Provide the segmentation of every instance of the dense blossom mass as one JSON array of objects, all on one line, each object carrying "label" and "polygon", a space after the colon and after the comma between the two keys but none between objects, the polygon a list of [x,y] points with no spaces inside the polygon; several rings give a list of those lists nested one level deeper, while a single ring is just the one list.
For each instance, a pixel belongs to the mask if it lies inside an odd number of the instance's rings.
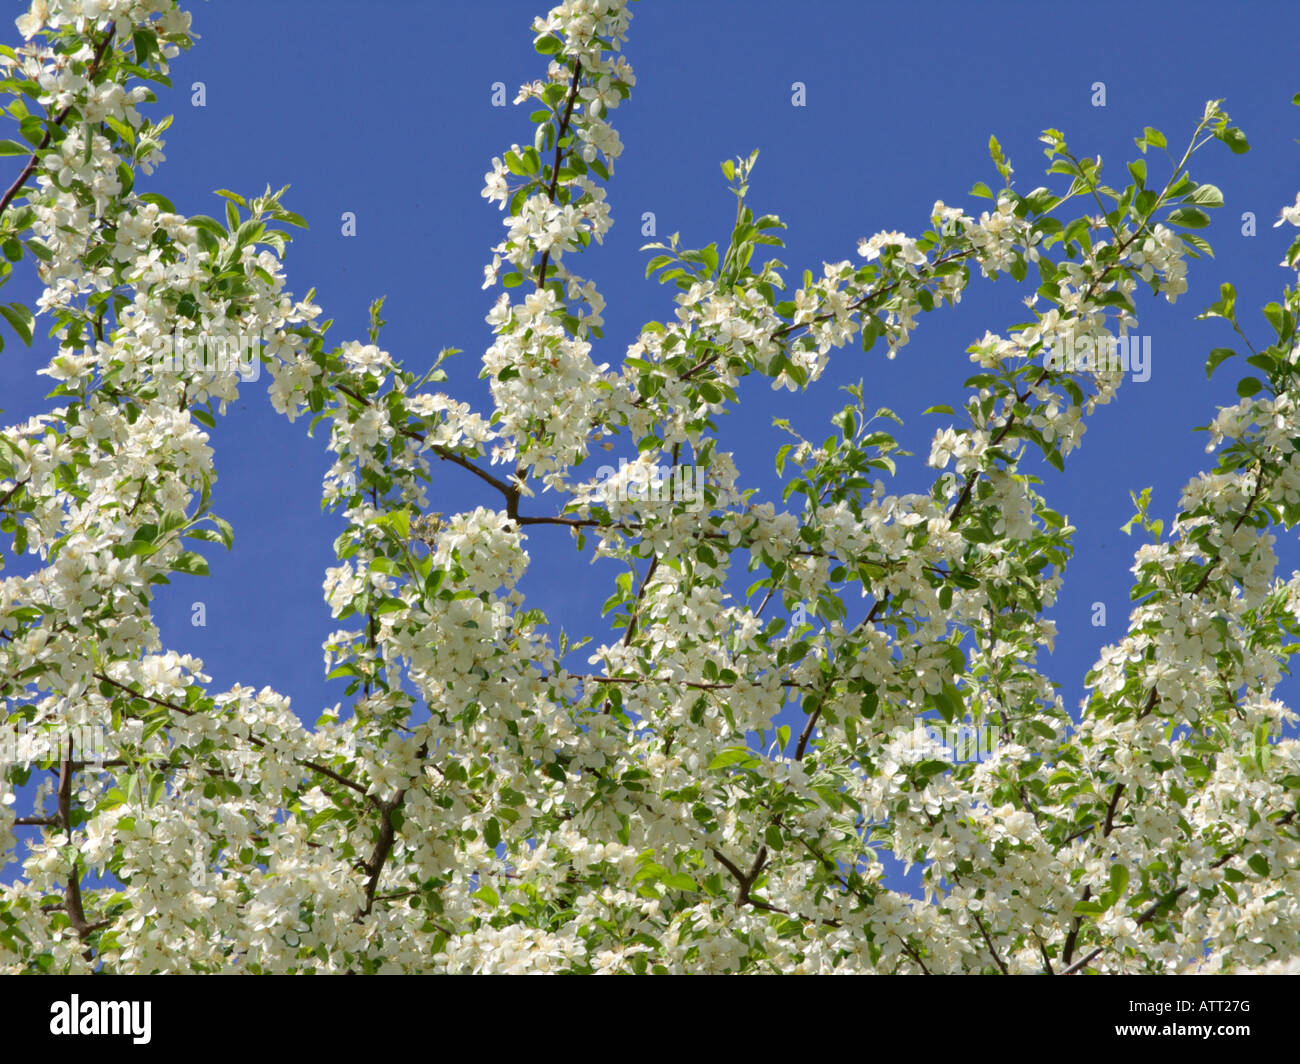
[{"label": "dense blossom mass", "polygon": [[[56,407],[0,432],[0,545],[36,566],[0,581],[0,722],[25,738],[0,775],[0,860],[22,868],[0,891],[0,970],[14,972],[1183,972],[1295,966],[1300,950],[1297,743],[1275,739],[1295,715],[1272,696],[1300,629],[1300,576],[1277,578],[1274,532],[1300,517],[1295,286],[1265,311],[1278,333],[1210,428],[1216,466],[1187,484],[1167,531],[1139,497],[1135,600],[1126,635],[1096,662],[1081,719],[1073,720],[1035,658],[1056,632],[1041,615],[1059,591],[1074,529],[1035,489],[1029,457],[1061,467],[1124,378],[1114,366],[1045,368],[1044,353],[1066,338],[1101,344],[1133,331],[1141,286],[1173,302],[1207,243],[1193,232],[1223,197],[1187,174],[1192,153],[1211,140],[1245,151],[1244,137],[1211,102],[1181,157],[1157,176],[1164,135],[1147,128],[1122,190],[1048,129],[1049,187],[1018,193],[997,142],[990,148],[1004,187],[970,210],[937,202],[924,233],[863,236],[856,259],[824,263],[791,291],[781,261],[752,261],[783,225],[746,204],[754,156],[723,164],[738,206],[727,248],[657,244],[650,266],[676,293],[664,322],[649,322],[619,358],[602,341],[604,300],[573,260],[613,224],[605,189],[623,146],[612,122],[636,81],[622,50],[632,17],[626,0],[567,0],[531,26],[546,76],[519,89],[536,135],[492,160],[482,193],[505,222],[484,274],[491,340],[481,359],[493,406],[483,413],[438,390],[442,361],[415,373],[369,338],[326,346],[319,306],[285,287],[285,227],[303,224],[274,194],[225,196],[226,218],[186,217],[133,182],[161,162],[165,127],[136,110],[196,36],[174,0],[33,0],[0,64],[31,165],[2,203],[3,271],[30,253],[44,288],[36,310],[54,325]],[[233,529],[211,509],[214,459],[206,431],[249,383],[219,367],[165,373],[157,358],[176,335],[256,336],[274,410],[326,426],[333,457],[322,499],[347,518],[323,592],[338,625],[323,646],[330,675],[350,678],[349,699],[306,727],[271,688],[212,690],[201,660],[163,647],[152,614],[154,588],[171,572],[204,573],[203,543],[231,545]],[[930,491],[898,491],[887,414],[855,388],[823,444],[795,437],[775,455],[785,495],[762,501],[717,429],[747,377],[795,392],[814,386],[840,347],[904,349],[924,312],[959,302],[972,278],[1026,283],[1032,321],[976,340],[965,408],[933,436]],[[587,554],[622,563],[607,606],[618,634],[571,642],[517,589],[533,551],[568,536]],[[616,476],[625,488],[664,466],[698,467],[704,504],[611,487],[588,463],[614,446],[629,458]],[[993,731],[989,757],[955,765],[914,723],[921,717]],[[473,477],[483,505],[450,515],[428,513],[431,483]],[[100,764],[59,744],[77,728],[107,729],[113,748]],[[919,896],[886,885],[884,854],[924,869]],[[0,311],[30,341],[33,313],[13,303]],[[1236,322],[1228,286],[1211,312]],[[1300,226],[1300,197],[1278,223]]]}]

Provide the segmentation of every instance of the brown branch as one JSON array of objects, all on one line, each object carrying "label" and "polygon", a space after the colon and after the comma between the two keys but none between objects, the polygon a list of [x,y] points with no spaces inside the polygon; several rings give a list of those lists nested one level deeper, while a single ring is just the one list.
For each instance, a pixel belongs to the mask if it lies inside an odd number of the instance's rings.
[{"label": "brown branch", "polygon": [[[585,674],[568,674],[569,678],[585,683],[601,684],[605,683],[636,684],[654,681],[697,690],[731,690],[739,688],[742,684],[734,683],[682,681],[668,677],[641,676],[631,677],[616,677]],[[784,688],[811,688],[811,686],[795,681],[783,681],[778,685]],[[542,677],[543,682],[556,678],[555,674]],[[761,687],[760,683],[754,683],[750,686]]]},{"label": "brown branch", "polygon": [[[1153,919],[1161,910],[1166,908],[1190,889],[1190,884],[1184,884],[1158,899],[1154,902],[1136,918],[1135,923],[1140,927]],[[1105,946],[1099,946],[1060,974],[1073,974],[1087,965],[1104,951]],[[1212,862],[1209,868],[1218,869],[1235,857],[1239,856],[1244,848],[1244,843]],[[1294,820],[1295,811],[1291,810],[1279,819],[1278,824],[1289,824]]]},{"label": "brown branch", "polygon": [[[295,759],[294,763],[318,773],[366,797],[376,804],[381,804],[375,796],[369,794],[367,788],[323,765],[302,759]],[[188,716],[197,716],[195,711],[168,701],[149,696],[137,691],[133,688],[114,679],[105,674],[96,672],[95,678],[107,683],[133,696],[156,705]],[[248,742],[256,748],[261,749],[266,746],[266,742],[250,734],[246,737]]]},{"label": "brown branch", "polygon": [[[569,125],[578,94],[582,70],[581,61],[575,61],[566,107],[556,132],[556,140],[551,179],[546,194],[551,204],[555,205],[563,148],[562,143],[568,132]],[[514,476],[516,483],[512,489],[513,493],[507,500],[507,516],[516,519],[523,483],[527,480],[528,472],[521,456],[516,465]],[[539,291],[545,287],[546,274],[550,259],[550,248],[542,252],[535,289]]]},{"label": "brown branch", "polygon": [[[1062,959],[1069,967],[1061,974],[1069,974],[1078,970],[1102,951],[1100,947],[1078,962],[1070,964],[1082,922],[1082,917],[1076,915],[1065,943]],[[1101,838],[1109,837],[1113,829],[1118,802],[1125,789],[1124,782],[1117,782],[1109,801]],[[1234,532],[1240,528],[1259,499],[1264,479],[1264,471],[1262,464],[1257,472],[1255,488],[1246,506],[1233,525]],[[1222,559],[1222,554],[1217,554],[1209,563],[1191,594],[1196,595],[1203,591],[1213,571]],[[1157,688],[1153,686],[1137,719],[1141,720],[1153,712],[1159,701]],[[1155,906],[1139,920],[1140,924],[1152,916],[1159,906]],[[1086,901],[1091,897],[1091,888],[1087,887],[1081,900]],[[1089,827],[1072,838],[1086,833]]]},{"label": "brown branch", "polygon": [[[372,689],[371,676],[376,670],[374,663],[374,654],[377,644],[377,619],[373,610],[373,594],[366,597],[372,608],[367,610],[366,621],[368,659],[366,665],[366,673],[363,685],[363,699],[369,699]],[[379,508],[377,489],[372,486],[370,492],[372,508],[377,512]]]},{"label": "brown branch", "polygon": [[[379,834],[369,860],[363,866],[368,876],[365,889],[365,901],[353,917],[356,922],[362,922],[372,911],[379,879],[395,842],[396,832],[393,823],[393,814],[401,809],[409,789],[404,787],[391,801],[378,803],[381,816]],[[417,758],[423,762],[428,752],[428,742],[421,744],[417,752]]]},{"label": "brown branch", "polygon": [[29,483],[31,477],[27,477],[22,480],[15,483],[14,487],[5,492],[0,498],[0,507],[7,505],[14,495],[23,487]]},{"label": "brown branch", "polygon": [[[1261,461],[1256,472],[1256,484],[1248,503],[1233,525],[1233,532],[1237,532],[1254,507],[1259,498],[1264,479],[1264,467]],[[1194,595],[1199,594],[1207,584],[1213,571],[1222,560],[1221,552],[1208,564],[1192,593]]]},{"label": "brown branch", "polygon": [[1052,966],[1050,957],[1047,951],[1046,944],[1036,929],[1030,929],[1039,945],[1040,951],[1044,964],[1046,974],[1051,975],[1055,974]]},{"label": "brown branch", "polygon": [[[797,329],[834,318],[835,314],[828,312],[814,317],[807,322],[789,323],[773,331],[771,339],[780,340]],[[903,280],[899,280],[867,293],[849,305],[849,311],[861,309],[865,305],[899,287]],[[679,381],[687,381],[719,360],[720,352],[714,352],[677,376]],[[967,249],[935,260],[930,266],[933,267],[974,254],[974,249]],[[645,397],[639,397],[631,404],[638,408],[645,404]]]},{"label": "brown branch", "polygon": [[441,445],[433,445],[432,449],[443,460],[449,461],[464,468],[503,494],[508,500],[517,496],[518,492],[504,481],[487,472],[454,451]]},{"label": "brown branch", "polygon": [[798,741],[795,756],[795,761],[802,761],[807,745],[824,706],[826,697],[830,697],[828,691],[819,702],[815,710],[809,715]]},{"label": "brown branch", "polygon": [[1073,964],[1063,970],[1060,974],[1065,975],[1069,975],[1074,974],[1083,968],[1103,952],[1103,947],[1096,947],[1088,954]]},{"label": "brown branch", "polygon": [[[1062,962],[1068,965],[1072,957],[1082,925],[1082,917],[1077,915],[1073,917],[1072,925],[1065,941],[1062,953]],[[1091,885],[1086,886],[1081,898],[1081,902],[1086,902],[1092,897]]]},{"label": "brown branch", "polygon": [[[849,305],[848,310],[858,310],[871,301],[896,289],[904,282],[900,279],[884,287],[872,290]],[[789,323],[773,333],[773,339],[779,339],[798,328],[835,318],[834,312],[828,312],[814,317],[807,322]],[[929,269],[970,256],[975,253],[974,247],[938,258],[928,265]],[[915,280],[909,276],[908,281]]]},{"label": "brown branch", "polygon": [[[567,134],[572,114],[578,94],[582,70],[580,61],[575,61],[573,74],[568,96],[566,108],[557,132],[551,180],[547,193],[549,200],[554,204],[558,185],[558,177],[562,156],[562,141]],[[544,287],[546,274],[549,262],[549,248],[541,256],[536,287],[539,291]]]},{"label": "brown branch", "polygon": [[659,558],[657,552],[653,557],[639,588],[630,612],[628,627],[623,640],[623,647],[630,646],[637,630],[638,611],[641,605],[649,584],[659,564]]},{"label": "brown branch", "polygon": [[747,905],[761,910],[794,917],[808,923],[819,922],[824,926],[835,928],[842,926],[840,921],[827,918],[816,920],[771,904],[761,899],[753,897],[750,891],[753,883],[765,866],[768,854],[767,848],[763,846],[760,850],[749,872],[745,873],[715,848],[711,848],[711,853],[727,870],[737,882],[738,888],[735,903],[737,908]]},{"label": "brown branch", "polygon": [[[1089,285],[1082,300],[1085,304],[1090,301],[1099,286],[1118,265],[1118,257],[1122,255],[1141,233],[1140,229],[1126,241],[1117,246],[1117,259],[1115,263],[1104,268],[1101,272]],[[971,495],[975,483],[982,474],[982,470],[975,468],[968,477],[957,503],[949,517],[950,523],[954,524]],[[990,442],[990,449],[996,447],[1005,437],[1017,420],[1014,410],[999,432]],[[1037,386],[1042,383],[1050,374],[1045,368],[1030,388],[1023,396],[1013,390],[1017,403],[1023,403]],[[1163,202],[1163,193],[1144,221],[1143,228]]]},{"label": "brown branch", "polygon": [[888,601],[888,593],[877,599],[866,616],[854,629],[854,634],[874,621],[878,612]]},{"label": "brown branch", "polygon": [[[452,462],[464,468],[490,485],[503,494],[508,500],[517,494],[517,490],[444,445],[434,444],[429,447],[440,459]],[[374,404],[367,398],[346,385],[336,382],[333,387],[338,391],[348,396],[364,406],[373,408]],[[404,426],[394,426],[395,430],[402,436],[420,443],[425,443],[425,435]]]},{"label": "brown branch", "polygon": [[372,910],[378,883],[383,868],[395,841],[395,831],[392,821],[392,815],[399,807],[405,796],[405,790],[398,792],[392,802],[382,803],[380,807],[381,819],[379,834],[370,858],[363,866],[368,876],[365,889],[365,901],[354,916],[355,922],[361,922]]},{"label": "brown branch", "polygon": [[1119,799],[1125,789],[1125,784],[1121,782],[1116,785],[1109,803],[1103,829],[1102,838],[1108,837],[1113,829],[1114,823],[1114,817]]},{"label": "brown branch", "polygon": [[977,914],[973,912],[971,913],[982,935],[995,962],[1003,975],[1009,975],[1009,972],[1005,964],[1000,957],[988,932],[983,922]]},{"label": "brown branch", "polygon": [[616,527],[621,531],[630,532],[638,531],[627,526],[602,526],[598,520],[589,518],[571,518],[560,516],[532,516],[513,514],[507,513],[519,526],[532,525],[556,525],[574,528]]},{"label": "brown branch", "polygon": [[[84,941],[93,932],[108,925],[109,921],[102,921],[92,924],[86,920],[77,867],[79,856],[74,854],[74,864],[67,881],[62,909],[67,914],[70,924],[80,940]],[[67,835],[67,845],[72,846],[71,796],[73,775],[72,766],[73,740],[69,737],[67,757],[61,761],[58,795],[58,824]],[[93,959],[93,950],[87,948],[82,955],[87,962]]]},{"label": "brown branch", "polygon": [[924,974],[928,975],[932,974],[925,965],[919,954],[916,951],[902,936],[897,936],[904,949],[908,954],[921,969]]},{"label": "brown branch", "polygon": [[738,882],[744,883],[745,879],[744,873],[732,862],[723,854],[715,848],[711,848],[711,851],[715,857]]},{"label": "brown branch", "polygon": [[[967,502],[969,502],[974,485],[981,476],[983,471],[977,468],[968,476],[958,500],[949,516],[950,525],[954,525]],[[989,449],[996,448],[1016,424],[1017,418],[1014,410],[997,434],[990,440]],[[1034,389],[1048,377],[1050,371],[1044,370],[1032,384],[1030,390],[1023,395],[1014,393],[1017,404],[1025,402]]]},{"label": "brown branch", "polygon": [[[0,199],[0,215],[8,208],[34,172],[39,160],[39,153],[48,148],[53,130],[47,122],[47,127],[41,140],[18,177]],[[115,23],[109,23],[103,39],[96,46],[93,57],[86,74],[86,81],[91,83],[96,75],[106,50],[113,38],[115,31]],[[60,111],[53,121],[52,126],[62,126],[72,109],[70,104]]]}]

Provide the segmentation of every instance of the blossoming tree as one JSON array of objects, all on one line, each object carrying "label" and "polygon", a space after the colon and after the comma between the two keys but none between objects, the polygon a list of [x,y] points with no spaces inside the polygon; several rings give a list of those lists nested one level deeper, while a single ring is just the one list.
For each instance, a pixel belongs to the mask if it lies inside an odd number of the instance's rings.
[{"label": "blossoming tree", "polygon": [[[657,245],[650,266],[674,291],[671,317],[647,324],[621,358],[597,363],[604,300],[571,266],[612,224],[604,193],[622,144],[609,119],[636,83],[621,49],[631,18],[626,0],[567,0],[532,25],[546,77],[522,87],[537,135],[494,160],[482,194],[508,214],[483,287],[501,283],[482,366],[494,403],[483,413],[435,389],[443,369],[409,370],[375,341],[326,346],[313,298],[290,295],[280,260],[296,217],[275,194],[226,196],[227,218],[183,217],[163,196],[133,192],[136,171],[151,172],[166,126],[136,111],[190,40],[190,17],[169,0],[34,0],[0,60],[23,142],[0,145],[26,165],[0,202],[1,279],[30,254],[44,287],[37,310],[54,324],[57,408],[0,432],[0,543],[36,570],[0,581],[0,715],[27,743],[0,773],[0,849],[22,874],[0,888],[0,971],[1175,972],[1293,964],[1300,951],[1296,743],[1268,742],[1293,715],[1272,696],[1298,633],[1300,578],[1277,579],[1271,528],[1300,518],[1295,286],[1265,310],[1277,333],[1211,427],[1218,465],[1187,484],[1167,534],[1140,499],[1135,601],[1125,638],[1102,653],[1077,722],[1035,664],[1075,531],[1021,469],[1035,453],[1060,469],[1123,377],[1113,366],[1049,367],[1043,355],[1064,337],[1101,344],[1134,328],[1141,286],[1174,301],[1220,191],[1189,176],[1191,155],[1211,140],[1244,152],[1245,138],[1211,102],[1177,161],[1156,164],[1164,135],[1147,128],[1121,189],[1048,130],[1049,186],[1018,193],[996,141],[991,153],[1004,183],[983,210],[936,204],[923,234],[879,233],[790,290],[782,262],[756,260],[783,225],[747,205],[752,156],[723,165],[738,204],[728,246]],[[273,689],[211,690],[200,660],[163,648],[150,610],[167,573],[207,571],[192,542],[232,545],[232,528],[210,508],[215,470],[205,431],[248,383],[210,363],[188,373],[159,366],[174,333],[258,335],[275,410],[326,425],[334,462],[322,491],[348,521],[323,590],[342,628],[325,641],[334,675],[349,677],[351,706],[305,727]],[[748,376],[793,391],[814,387],[837,348],[903,348],[922,313],[957,302],[972,279],[1029,285],[1033,321],[978,340],[965,406],[933,439],[930,491],[891,493],[896,444],[856,389],[822,445],[797,438],[774,456],[786,487],[781,502],[759,500],[717,427]],[[580,651],[516,590],[534,548],[575,549],[623,563],[607,604],[620,634]],[[955,765],[915,733],[918,717],[995,729],[991,757]],[[701,469],[703,506],[621,488],[662,465]],[[483,505],[451,516],[429,514],[429,484],[474,477]],[[620,440],[639,454],[615,479],[591,474],[592,449]],[[887,886],[882,852],[925,868],[921,897]],[[109,729],[112,755],[95,762],[62,737],[82,727]],[[0,313],[29,342],[32,310],[10,303]],[[1232,291],[1210,310],[1237,325]],[[754,606],[728,594],[747,572]]]}]

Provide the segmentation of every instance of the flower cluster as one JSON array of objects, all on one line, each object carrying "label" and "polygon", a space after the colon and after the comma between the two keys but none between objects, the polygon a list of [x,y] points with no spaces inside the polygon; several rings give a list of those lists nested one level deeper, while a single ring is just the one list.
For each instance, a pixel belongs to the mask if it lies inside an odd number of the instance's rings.
[{"label": "flower cluster", "polygon": [[[1295,287],[1275,318],[1280,338],[1210,427],[1219,465],[1187,483],[1168,534],[1138,497],[1135,603],[1125,637],[1101,653],[1078,721],[1038,666],[1075,528],[1034,489],[1033,458],[1061,467],[1122,375],[1046,367],[1038,356],[1065,334],[1100,341],[1135,326],[1139,281],[1172,302],[1186,287],[1189,212],[1222,200],[1177,163],[1161,194],[1136,183],[1111,191],[1055,130],[1044,135],[1061,189],[986,192],[991,210],[933,205],[928,231],[864,236],[858,258],[823,263],[789,294],[780,261],[753,262],[783,224],[747,204],[754,155],[723,164],[738,205],[728,247],[657,244],[649,269],[677,290],[665,320],[646,324],[613,371],[598,353],[605,301],[570,263],[613,224],[604,186],[623,147],[611,119],[636,82],[622,49],[631,22],[627,0],[566,0],[532,25],[547,76],[522,87],[537,135],[494,159],[482,195],[506,215],[484,288],[501,283],[481,364],[492,398],[484,412],[439,390],[447,351],[419,375],[382,348],[378,302],[368,337],[327,348],[314,297],[290,294],[280,260],[295,216],[270,189],[251,198],[225,190],[226,220],[186,215],[133,183],[162,159],[162,131],[136,110],[195,36],[175,0],[33,0],[1,65],[44,113],[19,118],[34,149],[31,178],[0,216],[45,285],[37,310],[54,321],[54,408],[0,432],[0,537],[33,571],[0,580],[0,715],[51,737],[82,726],[112,727],[115,760],[98,766],[59,754],[31,796],[26,765],[0,768],[0,862],[21,861],[21,877],[0,888],[0,971],[145,972],[863,972],[1292,970],[1300,953],[1295,741],[1275,739],[1296,716],[1272,696],[1300,630],[1300,575],[1277,579],[1274,526],[1300,521]],[[325,664],[349,697],[307,727],[274,689],[214,690],[200,660],[163,647],[151,596],[169,572],[206,573],[196,542],[231,545],[233,529],[210,508],[215,469],[208,433],[242,384],[236,375],[157,372],[167,337],[189,332],[256,335],[274,410],[327,425],[331,460],[321,495],[344,519],[322,592],[338,628],[324,640]],[[927,312],[959,302],[971,278],[1022,283],[1033,269],[1033,321],[975,340],[965,408],[932,437],[928,488],[902,490],[890,420],[857,384],[822,443],[793,437],[775,452],[781,500],[760,498],[747,445],[728,450],[719,426],[749,376],[794,393],[813,386],[846,344],[902,350]],[[620,570],[605,606],[616,633],[574,642],[520,591],[534,551],[561,535]],[[665,467],[696,470],[694,498],[608,490],[587,460],[619,448],[626,482]],[[918,720],[994,732],[990,756],[954,765],[937,741],[916,741]],[[457,514],[428,513],[430,488],[449,475],[471,478],[489,501]],[[882,851],[923,868],[918,894],[887,885]],[[1239,146],[1240,135],[1212,103],[1195,131]],[[1116,204],[1103,217],[1064,215],[1080,190]]]}]

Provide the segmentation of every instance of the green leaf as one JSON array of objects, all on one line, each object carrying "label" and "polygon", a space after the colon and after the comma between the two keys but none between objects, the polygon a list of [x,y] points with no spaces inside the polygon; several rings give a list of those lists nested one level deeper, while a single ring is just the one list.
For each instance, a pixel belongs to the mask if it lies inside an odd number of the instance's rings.
[{"label": "green leaf", "polygon": [[188,223],[200,230],[209,232],[217,238],[223,238],[227,232],[227,228],[214,218],[202,214],[192,216],[188,219]]},{"label": "green leaf", "polygon": [[1144,138],[1148,144],[1160,148],[1164,148],[1168,145],[1163,133],[1157,129],[1148,126],[1144,128]]},{"label": "green leaf", "polygon": [[929,759],[917,763],[914,768],[917,776],[927,779],[932,776],[936,776],[948,772],[953,766],[949,761],[934,759]]},{"label": "green leaf", "polygon": [[1214,207],[1221,207],[1224,203],[1222,192],[1218,187],[1212,184],[1201,184],[1186,198],[1186,202],[1201,206]]},{"label": "green leaf", "polygon": [[990,156],[999,172],[1004,179],[1008,178],[1012,171],[998,140],[995,136],[991,135],[988,144]]},{"label": "green leaf", "polygon": [[1033,190],[1024,197],[1024,203],[1033,214],[1041,214],[1053,208],[1060,200],[1052,194],[1050,190],[1044,187],[1040,187]]},{"label": "green leaf", "polygon": [[648,278],[655,271],[676,261],[673,255],[660,255],[652,258],[646,267],[645,276]]},{"label": "green leaf", "polygon": [[179,511],[165,511],[158,525],[158,536],[163,535],[178,528],[186,526],[189,522],[187,515]]},{"label": "green leaf", "polygon": [[1268,876],[1270,873],[1270,866],[1266,857],[1261,854],[1257,853],[1248,858],[1247,865],[1260,876]]},{"label": "green leaf", "polygon": [[173,570],[194,575],[205,576],[209,575],[209,569],[207,561],[200,555],[194,552],[183,551],[172,564]]},{"label": "green leaf", "polygon": [[1197,252],[1202,253],[1210,257],[1214,257],[1213,249],[1208,241],[1196,234],[1190,233],[1178,233],[1179,239],[1192,248],[1191,257],[1198,258]]},{"label": "green leaf", "polygon": [[964,701],[958,689],[950,683],[945,683],[939,693],[934,696],[939,711],[945,722],[951,724],[960,715],[964,705]]},{"label": "green leaf", "polygon": [[1279,303],[1271,302],[1263,308],[1263,313],[1278,335],[1279,343],[1286,340],[1293,324],[1287,311]]},{"label": "green leaf", "polygon": [[[154,204],[167,213],[177,213],[173,204],[167,197],[157,193],[146,193],[139,196],[139,198],[142,202]],[[189,224],[193,224],[192,218]]]},{"label": "green leaf", "polygon": [[1041,720],[1029,720],[1027,723],[1029,728],[1045,739],[1054,740],[1056,737],[1056,732],[1054,728],[1046,722]]},{"label": "green leaf", "polygon": [[786,444],[777,450],[775,458],[775,466],[778,476],[783,475],[784,466],[787,456],[794,446],[793,444]]},{"label": "green leaf", "polygon": [[735,747],[723,751],[713,758],[707,769],[711,771],[754,759],[753,751],[746,747]]},{"label": "green leaf", "polygon": [[157,38],[153,32],[147,29],[142,29],[134,32],[133,37],[134,50],[137,64],[144,65],[157,55]]},{"label": "green leaf", "polygon": [[410,533],[410,511],[404,508],[383,514],[374,519],[374,524],[392,533],[400,540],[408,540]]},{"label": "green leaf", "polygon": [[234,537],[233,528],[229,522],[215,515],[210,515],[209,516],[216,526],[221,541],[228,550],[232,548]]},{"label": "green leaf", "polygon": [[876,689],[873,687],[863,695],[860,708],[861,713],[864,718],[871,719],[874,715],[877,709],[879,700]]},{"label": "green leaf", "polygon": [[1244,134],[1239,128],[1230,127],[1215,134],[1234,154],[1241,154],[1249,151],[1249,144]]},{"label": "green leaf", "polygon": [[1206,308],[1198,317],[1202,318],[1215,317],[1222,317],[1230,321],[1235,321],[1235,289],[1232,284],[1225,282],[1220,285],[1220,299]]},{"label": "green leaf", "polygon": [[1208,380],[1217,366],[1227,359],[1234,356],[1236,353],[1233,349],[1225,348],[1215,348],[1210,353],[1207,359],[1205,369]]},{"label": "green leaf", "polygon": [[31,345],[34,326],[34,317],[30,309],[24,305],[19,303],[0,304],[0,313],[24,342],[27,347]]},{"label": "green leaf", "polygon": [[1201,228],[1207,226],[1210,220],[1207,214],[1195,207],[1181,207],[1172,211],[1168,217],[1170,223],[1190,228]]}]

